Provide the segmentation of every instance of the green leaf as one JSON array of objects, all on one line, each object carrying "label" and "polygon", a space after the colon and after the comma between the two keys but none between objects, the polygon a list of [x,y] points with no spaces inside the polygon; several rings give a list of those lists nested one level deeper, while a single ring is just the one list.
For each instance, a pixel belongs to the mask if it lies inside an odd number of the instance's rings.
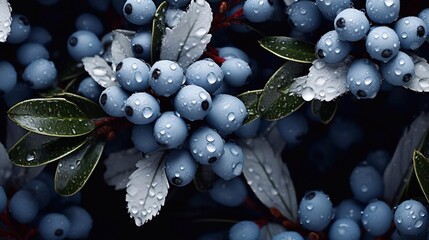
[{"label": "green leaf", "polygon": [[247,113],[248,114],[246,120],[245,118],[244,124],[250,123],[260,117],[260,115],[258,107],[259,98],[263,91],[264,90],[259,89],[257,90],[249,91],[238,95],[237,97],[243,102],[246,107]]},{"label": "green leaf", "polygon": [[56,97],[63,98],[77,105],[88,117],[93,119],[95,118],[99,118],[106,117],[105,113],[100,106],[100,105],[82,96],[75,94],[67,92],[62,92],[64,93],[59,93],[53,96]]},{"label": "green leaf", "polygon": [[429,159],[428,159],[420,152],[416,150],[413,154],[413,164],[416,177],[423,192],[427,201],[429,202]]},{"label": "green leaf", "polygon": [[261,117],[268,120],[278,120],[292,113],[304,104],[305,101],[299,96],[289,94],[289,88],[293,82],[294,78],[301,76],[308,67],[307,65],[294,62],[288,61],[273,74],[266,84],[260,97],[258,106]]},{"label": "green leaf", "polygon": [[168,5],[167,1],[163,1],[158,7],[155,13],[152,24],[152,31],[151,52],[151,61],[154,62],[158,60],[159,58],[162,41],[162,38],[165,32],[165,28],[166,28],[164,19],[165,17],[165,12],[168,6]]},{"label": "green leaf", "polygon": [[42,91],[38,92],[38,93],[40,96],[45,98],[52,97],[57,94],[65,92],[64,91],[64,90],[60,88],[49,88],[49,89]]},{"label": "green leaf", "polygon": [[282,36],[269,36],[271,37],[266,37],[259,40],[259,44],[264,48],[275,55],[287,60],[304,63],[311,63],[315,58],[315,47],[313,44],[301,41],[293,38]]},{"label": "green leaf", "polygon": [[40,99],[31,99],[18,103],[9,109],[8,114],[9,118],[20,126],[32,132],[51,136],[70,137],[84,135],[90,132],[95,128],[94,123],[90,120],[88,118],[77,105],[63,98],[44,98]]},{"label": "green leaf", "polygon": [[333,118],[337,110],[339,101],[338,102],[338,98],[336,99],[328,102],[324,101],[314,100],[311,102],[311,108],[313,115],[318,116],[321,121],[325,124],[328,124]]},{"label": "green leaf", "polygon": [[34,167],[46,164],[57,160],[73,152],[85,143],[87,138],[86,136],[75,137],[71,138],[64,138],[42,135],[30,132],[29,132],[20,139],[9,151],[9,156],[12,163],[19,166],[28,167]]},{"label": "green leaf", "polygon": [[57,167],[55,175],[55,191],[61,195],[66,196],[72,195],[79,191],[84,185],[92,173],[98,162],[102,154],[104,148],[105,142],[93,139],[87,142],[76,151],[66,156],[59,161]]}]

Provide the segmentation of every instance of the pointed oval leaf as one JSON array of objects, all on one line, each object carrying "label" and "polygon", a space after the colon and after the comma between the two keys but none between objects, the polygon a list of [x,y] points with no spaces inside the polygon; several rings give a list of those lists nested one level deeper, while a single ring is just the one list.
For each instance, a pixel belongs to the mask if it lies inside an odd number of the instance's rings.
[{"label": "pointed oval leaf", "polygon": [[244,124],[250,123],[260,117],[259,109],[258,106],[259,98],[263,91],[262,89],[258,89],[258,90],[249,91],[238,95],[237,97],[243,102],[246,107],[247,112],[247,116],[244,122]]},{"label": "pointed oval leaf", "polygon": [[11,30],[11,26],[12,20],[11,13],[12,9],[9,2],[6,0],[0,0],[0,42],[6,42],[8,36]]},{"label": "pointed oval leaf", "polygon": [[275,72],[267,82],[259,99],[258,107],[262,118],[269,120],[278,120],[292,113],[304,104],[304,100],[300,97],[295,95],[291,95],[288,90],[292,84],[294,78],[302,75],[306,70],[308,66],[306,64],[302,64],[288,61]]},{"label": "pointed oval leaf", "polygon": [[112,64],[113,65],[115,66],[121,62],[125,58],[134,56],[133,51],[132,53],[131,38],[128,36],[132,36],[134,32],[128,31],[131,33],[127,34],[126,34],[125,30],[114,30],[113,33],[113,38],[111,46]]},{"label": "pointed oval leaf", "polygon": [[168,6],[168,5],[167,1],[163,1],[158,7],[155,13],[152,24],[152,34],[151,39],[152,37],[151,46],[151,60],[153,63],[159,60],[160,52],[161,51],[162,37],[164,35],[166,27],[164,17],[165,19],[165,12]]},{"label": "pointed oval leaf", "polygon": [[77,136],[84,135],[90,132],[95,128],[94,124],[83,112],[77,105],[63,98],[50,98],[44,99],[31,99],[20,102],[9,109],[8,114],[9,118],[20,126],[32,132],[52,136],[72,137]]},{"label": "pointed oval leaf", "polygon": [[116,77],[113,71],[111,66],[101,57],[97,55],[96,55],[92,57],[84,57],[82,60],[84,67],[85,71],[101,86],[105,88],[110,87],[108,86],[118,85],[118,82],[116,81]]},{"label": "pointed oval leaf", "polygon": [[337,110],[339,101],[340,100],[336,99],[335,100],[327,102],[318,100],[313,100],[311,103],[311,110],[313,115],[319,117],[319,119],[323,122],[321,123],[327,124],[332,120]]},{"label": "pointed oval leaf", "polygon": [[311,63],[315,58],[315,47],[313,44],[301,41],[293,38],[282,36],[269,36],[271,37],[266,37],[259,40],[259,43],[263,48],[276,55],[287,60],[303,63]]},{"label": "pointed oval leaf", "polygon": [[66,196],[72,195],[79,191],[84,185],[92,173],[98,162],[102,154],[104,148],[105,142],[102,141],[90,140],[78,149],[72,153],[67,155],[61,159],[58,163],[55,174],[55,191],[61,195]]},{"label": "pointed oval leaf", "polygon": [[75,94],[67,92],[60,92],[62,93],[55,94],[54,97],[63,98],[77,105],[82,111],[85,115],[92,119],[104,117],[106,117],[106,114],[102,109],[99,104],[92,101],[82,96]]},{"label": "pointed oval leaf", "polygon": [[413,156],[413,164],[416,177],[427,201],[429,202],[429,159],[422,154],[422,153],[418,151],[414,151]]},{"label": "pointed oval leaf", "polygon": [[133,173],[136,169],[136,163],[142,159],[142,153],[134,148],[116,152],[110,154],[103,162],[107,170],[104,173],[104,179],[108,186],[115,186],[115,190],[125,189],[132,171]]},{"label": "pointed oval leaf", "polygon": [[33,167],[43,165],[57,160],[73,152],[85,143],[87,137],[83,136],[70,138],[64,138],[42,135],[31,132],[29,132],[20,139],[9,151],[10,161],[15,165],[27,167]]}]

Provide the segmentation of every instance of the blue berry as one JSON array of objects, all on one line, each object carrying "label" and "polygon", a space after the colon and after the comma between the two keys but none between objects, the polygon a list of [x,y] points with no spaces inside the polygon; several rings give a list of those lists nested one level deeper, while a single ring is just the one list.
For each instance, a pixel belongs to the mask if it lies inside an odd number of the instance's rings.
[{"label": "blue berry", "polygon": [[357,222],[360,222],[362,214],[363,208],[362,204],[358,202],[354,199],[347,199],[342,201],[336,206],[335,211],[335,218],[338,219],[343,219],[347,218],[353,220]]},{"label": "blue berry", "polygon": [[367,59],[356,59],[351,65],[347,73],[346,83],[350,91],[353,95],[359,99],[369,99],[374,98],[377,94],[380,88],[382,80],[381,75],[376,66],[373,62]]},{"label": "blue berry", "polygon": [[167,111],[162,113],[155,122],[154,127],[154,134],[157,142],[170,148],[175,148],[179,146],[184,142],[186,138],[188,133],[188,129],[186,124],[184,120],[171,111]]},{"label": "blue berry", "polygon": [[187,84],[191,84],[199,86],[205,89],[207,92],[212,93],[216,91],[221,85],[224,77],[223,73],[221,69],[215,62],[210,59],[202,59],[204,60],[199,60],[191,64],[187,69],[185,75]]},{"label": "blue berry", "polygon": [[104,28],[103,24],[99,18],[95,15],[90,13],[82,13],[76,18],[75,23],[75,28],[78,30],[86,30],[92,32],[98,36],[99,36],[104,32]]},{"label": "blue berry", "polygon": [[67,235],[71,225],[69,220],[65,215],[58,213],[48,213],[41,218],[38,226],[39,233],[42,239],[50,240],[65,239]]},{"label": "blue berry", "polygon": [[154,135],[154,122],[151,123],[143,125],[134,125],[132,129],[132,132],[131,139],[135,147],[135,148],[144,153],[149,153],[154,151],[158,149],[160,146]]},{"label": "blue berry", "polygon": [[244,124],[234,132],[235,134],[236,135],[241,138],[247,138],[256,137],[258,133],[259,128],[261,123],[261,118],[258,118],[253,121],[249,123]]},{"label": "blue berry", "polygon": [[316,4],[320,11],[323,16],[327,19],[331,21],[333,21],[337,15],[337,13],[345,9],[350,7],[352,1],[348,0],[316,0]]},{"label": "blue berry", "polygon": [[115,85],[107,88],[101,93],[99,100],[100,105],[107,114],[111,116],[117,117],[121,117],[125,116],[125,114],[123,110],[123,108],[128,97],[129,97],[128,93],[124,91],[121,87]]},{"label": "blue berry", "polygon": [[227,59],[222,63],[221,68],[224,74],[224,82],[225,82],[229,85],[235,87],[240,87],[245,85],[252,74],[252,70],[247,62],[238,58],[229,58],[231,59]]},{"label": "blue berry", "polygon": [[41,209],[47,206],[51,200],[53,196],[51,194],[50,186],[43,181],[38,179],[32,179],[23,186],[22,189],[26,190],[33,194],[33,196],[36,200],[38,202],[39,208],[40,209]]},{"label": "blue berry", "polygon": [[101,93],[103,90],[101,86],[91,77],[86,77],[80,82],[78,88],[77,93],[95,102],[97,102],[99,98]]},{"label": "blue berry", "polygon": [[316,31],[320,26],[322,22],[322,15],[319,9],[314,1],[300,0],[302,1],[296,1],[292,3],[287,10],[287,13],[289,17],[289,22],[293,25],[294,29],[300,32],[308,33]]},{"label": "blue berry", "polygon": [[246,62],[249,63],[249,59],[250,60],[247,54],[239,48],[230,46],[225,46],[227,47],[223,47],[217,48],[218,54],[218,55],[226,60],[232,58],[237,58],[241,59]]},{"label": "blue berry", "polygon": [[57,70],[53,62],[45,59],[37,59],[30,63],[25,69],[22,75],[23,80],[27,83],[27,85],[34,89],[45,89],[49,87],[53,84],[56,79],[57,75]]},{"label": "blue berry", "polygon": [[224,141],[218,133],[212,129],[208,127],[201,127],[201,128],[194,130],[191,135],[189,141],[189,146],[192,156],[201,164],[207,165],[215,163],[224,153]]},{"label": "blue berry", "polygon": [[93,220],[91,216],[88,212],[88,211],[83,208],[79,206],[71,206],[62,210],[61,213],[65,215],[70,222],[70,226],[66,237],[70,239],[86,239],[88,236],[92,228],[93,224]]},{"label": "blue berry", "polygon": [[204,88],[194,85],[187,85],[180,90],[175,97],[174,101],[174,105],[175,109],[180,115],[182,117],[191,121],[198,120],[202,119],[208,114],[212,107],[212,99],[210,95]]},{"label": "blue berry", "polygon": [[31,27],[30,33],[27,39],[27,42],[37,43],[41,44],[45,46],[51,42],[52,40],[52,36],[47,29],[41,26],[37,26],[37,25]]},{"label": "blue berry", "polygon": [[215,163],[211,165],[213,172],[225,180],[229,180],[238,176],[242,173],[244,158],[244,154],[242,148],[238,145],[232,142],[224,143],[224,153]]},{"label": "blue berry", "polygon": [[127,119],[131,122],[135,124],[147,124],[156,120],[160,112],[160,106],[158,101],[151,95],[145,92],[138,92],[131,95],[126,101],[123,110]]},{"label": "blue berry", "polygon": [[234,178],[228,181],[221,179],[216,180],[213,184],[213,186],[209,193],[212,199],[216,202],[225,206],[234,207],[238,206],[243,203],[246,198],[248,193],[246,187],[241,178]]},{"label": "blue berry", "polygon": [[168,97],[176,93],[180,88],[185,79],[184,78],[184,73],[182,68],[175,62],[168,60],[159,60],[153,64],[151,68],[149,73],[150,77],[149,83],[154,92],[159,95],[163,96]]},{"label": "blue berry", "polygon": [[272,17],[274,10],[273,2],[272,1],[264,0],[247,0],[244,2],[243,9],[243,13],[246,19],[250,21],[251,22],[258,23],[267,21]]},{"label": "blue berry", "polygon": [[213,98],[212,107],[206,117],[206,121],[214,128],[220,132],[227,134],[236,131],[240,127],[241,127],[244,121],[247,116],[246,108],[244,104],[241,100],[234,96],[226,94],[218,94]]},{"label": "blue berry", "polygon": [[350,185],[354,198],[363,203],[367,203],[371,200],[378,198],[383,194],[384,188],[383,180],[380,174],[374,167],[367,165],[357,165],[353,170],[350,176]]},{"label": "blue berry", "polygon": [[332,240],[346,240],[344,239],[353,240],[359,240],[361,234],[359,225],[354,221],[350,219],[344,218],[346,219],[339,219],[335,221],[334,221],[329,230],[329,239]]},{"label": "blue berry", "polygon": [[12,14],[11,17],[12,17],[12,21],[10,26],[11,30],[7,38],[7,42],[10,43],[15,44],[24,42],[29,36],[30,34],[31,26],[26,16],[25,16],[21,14]]},{"label": "blue berry", "polygon": [[334,21],[334,25],[335,29],[340,37],[340,39],[353,42],[358,41],[364,38],[369,30],[370,25],[368,20],[363,12],[353,8],[348,8],[338,13]]},{"label": "blue berry", "polygon": [[[427,27],[429,27],[429,8],[424,8],[426,9],[421,10],[418,15],[419,18],[423,20],[426,24]],[[426,38],[427,40],[429,37],[429,33]]]},{"label": "blue berry", "polygon": [[68,39],[67,44],[67,49],[69,54],[75,61],[79,61],[85,57],[91,57],[100,53],[102,49],[102,45],[100,41],[97,36],[93,33],[89,31],[85,30],[78,30],[71,35]]},{"label": "blue berry", "polygon": [[388,204],[383,201],[376,200],[376,201],[371,202],[367,205],[363,211],[361,220],[363,225],[364,229],[368,232],[373,236],[380,236],[385,234],[389,229],[391,225],[393,214],[391,209]]},{"label": "blue berry", "polygon": [[409,55],[401,51],[399,51],[397,55],[387,63],[382,63],[380,67],[380,71],[384,79],[389,83],[395,86],[403,86],[407,84],[414,78],[415,74],[415,68],[413,60]]},{"label": "blue berry", "polygon": [[34,220],[39,212],[39,206],[38,202],[34,197],[32,193],[26,190],[21,189],[14,193],[9,202],[9,210],[11,215],[17,222],[22,223],[29,223]]},{"label": "blue berry", "polygon": [[397,229],[400,234],[406,236],[413,236],[418,235],[426,231],[428,222],[427,217],[428,213],[427,210],[422,203],[412,199],[406,200],[399,204],[396,208],[394,215],[394,222]]},{"label": "blue berry", "polygon": [[16,86],[17,82],[17,73],[14,66],[9,62],[7,61],[0,61],[0,78],[2,79],[0,82],[0,96],[9,92]]},{"label": "blue berry", "polygon": [[379,26],[371,29],[366,38],[366,49],[370,56],[374,59],[384,62],[388,61],[395,57],[398,52],[400,47],[400,43],[399,38],[395,31],[389,27],[383,26]]},{"label": "blue berry", "polygon": [[149,85],[149,68],[144,62],[137,58],[129,57],[122,60],[116,67],[116,78],[119,84],[126,90],[132,92],[138,91],[142,91],[147,89]]},{"label": "blue berry", "polygon": [[259,238],[259,228],[257,224],[251,221],[240,221],[235,224],[230,228],[229,233],[229,240],[258,240]]},{"label": "blue berry", "polygon": [[151,45],[151,33],[149,32],[138,32],[132,37],[131,42],[132,50],[134,54],[135,57],[141,58],[147,61],[148,60],[150,59]]},{"label": "blue berry", "polygon": [[190,1],[191,0],[167,0],[167,1],[169,5],[170,6],[174,8],[183,8],[189,5]]},{"label": "blue berry", "polygon": [[383,149],[379,149],[368,153],[364,161],[375,168],[381,175],[385,172],[384,171],[391,159],[391,155],[388,151]]},{"label": "blue berry", "polygon": [[6,193],[4,188],[2,187],[4,186],[0,186],[0,213],[4,211],[7,205],[7,201],[8,201]]},{"label": "blue berry", "polygon": [[374,0],[366,0],[366,6],[365,6],[368,17],[372,22],[380,24],[389,24],[393,22],[398,18],[400,10],[400,0],[388,0],[384,1]]},{"label": "blue berry", "polygon": [[273,236],[272,239],[273,240],[304,240],[304,239],[298,232],[292,231],[285,231],[283,232],[282,232]]},{"label": "blue berry", "polygon": [[29,42],[31,43],[25,43],[23,44],[18,48],[16,53],[18,62],[23,65],[25,66],[29,64],[33,61],[39,59],[49,59],[49,53],[45,47],[41,44],[37,43],[33,43]]},{"label": "blue berry", "polygon": [[166,175],[170,183],[176,186],[184,186],[190,183],[194,178],[195,174],[197,170],[197,164],[195,160],[189,152],[188,150],[184,149],[178,150],[173,150],[169,152],[166,158]]},{"label": "blue berry", "polygon": [[301,143],[307,134],[308,132],[308,121],[302,113],[298,112],[295,112],[277,121],[277,128],[279,132],[282,137],[286,142],[286,144],[290,144],[291,146],[295,146]]},{"label": "blue berry", "polygon": [[334,216],[333,206],[328,195],[327,195],[321,191],[310,191],[305,194],[300,203],[298,212],[301,225],[305,228],[311,231],[321,231],[327,227],[331,221]]},{"label": "blue berry", "polygon": [[400,42],[403,49],[408,49],[415,50],[421,46],[425,41],[428,34],[428,28],[423,20],[417,17],[409,16],[410,17],[405,17],[398,20],[394,25],[394,29],[399,37]]},{"label": "blue berry", "polygon": [[316,52],[319,58],[328,63],[336,63],[341,61],[346,58],[353,48],[353,44],[347,41],[340,40],[338,34],[335,30],[331,30],[323,35],[317,43],[316,48]]},{"label": "blue berry", "polygon": [[127,0],[123,6],[123,13],[126,19],[130,22],[137,25],[143,25],[147,24],[151,22],[156,10],[156,6],[152,0]]}]

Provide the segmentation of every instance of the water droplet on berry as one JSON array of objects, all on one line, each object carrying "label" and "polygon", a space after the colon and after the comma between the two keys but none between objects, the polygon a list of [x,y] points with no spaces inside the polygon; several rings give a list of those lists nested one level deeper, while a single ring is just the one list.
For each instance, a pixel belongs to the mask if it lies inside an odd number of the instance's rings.
[{"label": "water droplet on berry", "polygon": [[372,83],[372,79],[368,77],[364,79],[364,84],[366,85],[370,85]]},{"label": "water droplet on berry", "polygon": [[313,204],[309,204],[305,207],[308,208],[306,209],[310,211],[314,209],[314,205]]},{"label": "water droplet on berry", "polygon": [[390,7],[394,4],[394,0],[384,0],[384,4],[388,7]]},{"label": "water droplet on berry", "polygon": [[234,121],[236,118],[235,114],[232,112],[230,112],[227,116],[228,121]]},{"label": "water droplet on berry", "polygon": [[414,225],[415,228],[420,228],[423,224],[423,220],[420,219],[416,221]]},{"label": "water droplet on berry", "polygon": [[216,83],[217,79],[215,74],[212,72],[210,72],[207,76],[207,80],[209,84],[213,84]]},{"label": "water droplet on berry", "polygon": [[148,107],[145,107],[142,112],[143,112],[143,117],[148,118],[152,117],[153,113],[154,113],[152,108]]},{"label": "water droplet on berry", "polygon": [[360,190],[363,192],[367,192],[368,190],[368,186],[366,184],[362,184]]},{"label": "water droplet on berry", "polygon": [[209,142],[213,142],[215,139],[212,134],[208,134],[206,137],[206,140]]},{"label": "water droplet on berry", "polygon": [[210,143],[209,142],[206,146],[207,151],[211,153],[215,152],[216,150],[216,146],[214,144]]},{"label": "water droplet on berry", "polygon": [[141,83],[143,81],[143,77],[141,72],[140,71],[136,71],[134,75],[134,80],[135,78],[136,82]]}]

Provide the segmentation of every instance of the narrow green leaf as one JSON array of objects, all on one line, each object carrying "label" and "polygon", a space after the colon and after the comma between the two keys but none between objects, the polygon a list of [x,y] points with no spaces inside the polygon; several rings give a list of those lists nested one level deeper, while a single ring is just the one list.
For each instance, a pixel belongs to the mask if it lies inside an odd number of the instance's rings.
[{"label": "narrow green leaf", "polygon": [[77,105],[63,98],[45,98],[41,99],[30,99],[19,103],[10,108],[8,112],[9,118],[20,126],[32,132],[50,136],[71,137],[84,135],[90,132],[95,128],[94,124]]},{"label": "narrow green leaf", "polygon": [[39,92],[38,93],[40,96],[45,98],[52,97],[57,94],[65,92],[64,91],[64,90],[60,88],[52,88]]},{"label": "narrow green leaf", "polygon": [[260,117],[260,115],[258,107],[259,98],[263,91],[262,89],[258,89],[258,90],[249,91],[238,95],[237,97],[243,102],[246,107],[247,113],[248,114],[246,120],[245,118],[244,124],[250,123]]},{"label": "narrow green leaf", "polygon": [[414,170],[416,177],[423,192],[427,201],[429,202],[429,159],[428,159],[420,152],[416,150],[413,154],[413,162]]},{"label": "narrow green leaf", "polygon": [[20,139],[9,151],[9,156],[12,163],[19,166],[28,167],[34,167],[46,164],[57,160],[73,152],[85,143],[87,138],[86,136],[82,136],[70,138],[64,138],[42,135],[30,132],[29,132]]},{"label": "narrow green leaf", "polygon": [[165,12],[168,6],[168,5],[167,1],[163,1],[158,7],[155,13],[152,24],[152,31],[151,52],[151,61],[154,62],[158,60],[159,58],[162,40],[163,34],[164,36],[165,28],[166,28],[164,19],[165,17]]},{"label": "narrow green leaf", "polygon": [[299,96],[291,95],[288,90],[296,77],[303,75],[305,70],[308,70],[308,66],[304,64],[288,61],[273,74],[266,84],[260,97],[258,106],[261,117],[268,120],[278,120],[292,113],[304,104],[305,101]]},{"label": "narrow green leaf", "polygon": [[339,101],[338,102],[338,98],[336,99],[328,102],[324,101],[314,100],[311,102],[311,108],[313,115],[317,116],[324,124],[328,124],[333,118],[337,110]]},{"label": "narrow green leaf", "polygon": [[277,56],[278,56],[287,60],[304,63],[311,63],[315,58],[315,47],[313,44],[301,41],[293,38],[282,36],[269,36],[271,37],[266,37],[259,40],[259,44],[265,49]]},{"label": "narrow green leaf", "polygon": [[62,92],[64,93],[59,93],[53,96],[56,97],[63,98],[77,105],[86,115],[87,116],[92,119],[106,117],[105,113],[102,109],[99,104],[92,101],[82,96],[75,94],[67,92]]},{"label": "narrow green leaf", "polygon": [[104,148],[105,142],[101,141],[97,141],[94,139],[87,142],[76,151],[62,158],[58,163],[55,175],[55,191],[61,195],[66,196],[72,195],[79,191],[84,185],[92,173],[98,162],[102,154]]}]

